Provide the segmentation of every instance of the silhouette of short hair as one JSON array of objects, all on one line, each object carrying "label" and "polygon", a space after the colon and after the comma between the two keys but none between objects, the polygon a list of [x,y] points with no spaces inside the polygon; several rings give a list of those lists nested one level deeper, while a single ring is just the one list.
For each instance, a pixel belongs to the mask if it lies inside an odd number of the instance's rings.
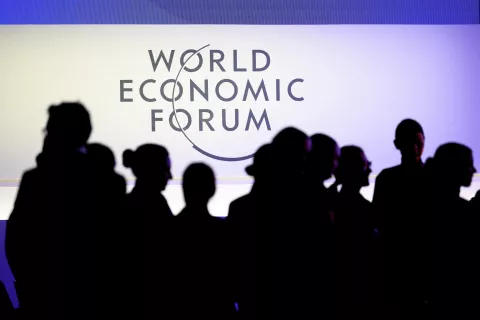
[{"label": "silhouette of short hair", "polygon": [[[342,183],[350,176],[355,175],[362,172],[365,168],[365,162],[361,155],[365,154],[363,149],[357,146],[349,145],[341,148],[341,152],[339,160],[339,164],[338,169],[335,175],[337,180]],[[366,174],[370,175],[370,171]],[[369,176],[363,176],[367,178]],[[354,177],[357,178],[362,178],[360,177]],[[365,182],[368,183],[368,181]]]},{"label": "silhouette of short hair", "polygon": [[342,165],[350,165],[355,164],[357,163],[353,163],[358,160],[358,156],[364,154],[364,153],[363,149],[357,146],[352,145],[348,145],[341,148],[341,155],[339,160],[339,164]]},{"label": "silhouette of short hair", "polygon": [[438,179],[450,181],[455,180],[463,186],[468,186],[471,184],[471,180],[476,170],[473,164],[473,151],[467,146],[459,143],[451,142],[442,145],[438,147],[434,155],[434,157],[429,159],[427,165],[428,171]]},{"label": "silhouette of short hair", "polygon": [[182,186],[184,194],[186,204],[196,203],[200,202],[203,203],[207,203],[214,195],[216,190],[216,186],[215,175],[211,167],[203,163],[193,163],[187,167],[183,175],[183,181]]},{"label": "silhouette of short hair", "polygon": [[296,159],[303,158],[307,153],[309,149],[309,139],[307,135],[303,132],[295,128],[291,127],[287,127],[279,132],[274,138],[271,144],[272,146],[272,153],[274,154],[275,162],[276,163],[290,162],[291,160]]},{"label": "silhouette of short hair", "polygon": [[472,150],[465,145],[459,143],[451,142],[442,145],[438,147],[434,155],[433,159],[436,165],[441,168],[447,168],[451,166],[456,166],[464,163],[472,157]]},{"label": "silhouette of short hair", "polygon": [[254,156],[253,164],[249,165],[246,169],[247,174],[255,177],[264,172],[268,170],[271,164],[272,146],[269,144],[265,144],[259,148],[256,152]]},{"label": "silhouette of short hair", "polygon": [[320,155],[324,155],[327,153],[331,153],[338,145],[336,141],[331,137],[327,135],[320,133],[316,134],[315,134],[310,138],[311,140],[312,149],[311,152],[313,154]]},{"label": "silhouette of short hair", "polygon": [[295,150],[299,148],[302,150],[306,150],[306,143],[309,137],[305,133],[298,129],[293,127],[287,127],[279,132],[274,138],[272,142],[272,146],[282,148],[293,148]]},{"label": "silhouette of short hair", "polygon": [[60,103],[62,104],[52,106],[48,109],[49,117],[46,128],[47,133],[50,138],[57,141],[60,140],[65,144],[77,147],[85,145],[89,138],[92,131],[91,119],[88,110],[80,103]]},{"label": "silhouette of short hair", "polygon": [[398,125],[395,132],[395,139],[401,141],[409,138],[419,133],[423,134],[424,136],[424,132],[422,127],[418,121],[411,119],[403,119]]},{"label": "silhouette of short hair", "polygon": [[87,151],[89,155],[94,162],[94,164],[100,168],[107,170],[114,169],[116,164],[115,156],[112,150],[106,146],[102,144],[98,143],[92,143],[87,145]]},{"label": "silhouette of short hair", "polygon": [[308,160],[307,173],[319,179],[324,180],[329,179],[334,171],[336,170],[338,158],[338,144],[333,138],[325,134],[319,133],[314,135],[310,138],[311,142],[311,150],[308,156]]},{"label": "silhouette of short hair", "polygon": [[281,179],[286,179],[287,177],[299,177],[304,171],[305,161],[310,147],[309,143],[310,141],[308,137],[304,132],[292,127],[287,127],[279,132],[274,138],[271,144],[272,146],[272,172],[277,172],[273,175]]}]

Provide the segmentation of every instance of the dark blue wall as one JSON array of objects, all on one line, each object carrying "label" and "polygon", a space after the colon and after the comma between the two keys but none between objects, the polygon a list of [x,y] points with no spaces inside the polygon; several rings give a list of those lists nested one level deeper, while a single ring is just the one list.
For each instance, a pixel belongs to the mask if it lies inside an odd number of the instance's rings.
[{"label": "dark blue wall", "polygon": [[475,24],[479,23],[479,0],[0,0],[0,24],[7,24]]}]

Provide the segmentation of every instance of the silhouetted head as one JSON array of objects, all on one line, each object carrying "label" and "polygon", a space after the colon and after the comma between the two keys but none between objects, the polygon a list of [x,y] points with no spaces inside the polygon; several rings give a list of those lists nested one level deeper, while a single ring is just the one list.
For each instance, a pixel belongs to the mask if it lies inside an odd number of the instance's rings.
[{"label": "silhouetted head", "polygon": [[124,151],[123,156],[123,163],[126,168],[131,168],[137,179],[137,185],[140,184],[145,187],[150,188],[154,191],[161,191],[165,189],[168,182],[172,177],[171,172],[171,165],[168,151],[165,147],[153,144],[146,144],[139,147],[136,151],[128,150]]},{"label": "silhouetted head", "polygon": [[331,178],[337,168],[340,155],[339,147],[334,139],[324,134],[316,134],[311,137],[311,150],[307,158],[307,166],[308,170],[307,172],[310,177],[323,182]]},{"label": "silhouetted head", "polygon": [[272,163],[276,173],[284,176],[298,176],[303,174],[305,169],[305,163],[306,157],[311,147],[311,143],[309,137],[303,132],[293,127],[289,127],[279,132],[272,141]]},{"label": "silhouetted head", "polygon": [[371,173],[371,162],[367,158],[364,152],[360,147],[354,146],[344,146],[341,150],[338,169],[335,173],[335,175],[337,182],[345,187],[359,189],[369,185],[369,177]]},{"label": "silhouetted head", "polygon": [[397,149],[401,152],[403,161],[412,162],[420,162],[424,149],[425,138],[423,129],[420,124],[416,121],[411,119],[404,119],[396,128],[394,144]]},{"label": "silhouetted head", "polygon": [[203,163],[194,163],[187,167],[183,176],[183,184],[182,184],[186,206],[189,207],[206,207],[209,201],[215,193],[216,189],[216,184],[214,172],[209,166]]},{"label": "silhouetted head", "polygon": [[442,145],[437,149],[433,158],[429,160],[429,167],[434,170],[431,171],[434,176],[434,180],[444,185],[448,183],[448,187],[457,188],[470,186],[472,182],[473,176],[476,172],[476,168],[474,166],[473,154],[471,149],[464,145],[457,143],[448,143]]},{"label": "silhouetted head", "polygon": [[272,146],[269,144],[265,144],[258,149],[254,155],[253,164],[249,165],[246,169],[247,174],[254,177],[256,181],[257,180],[262,180],[268,176],[269,170],[271,170],[272,152]]},{"label": "silhouetted head", "polygon": [[101,171],[112,171],[115,169],[116,163],[114,154],[112,150],[106,146],[102,144],[98,143],[92,143],[87,145],[87,151],[89,157],[93,163],[93,165]]},{"label": "silhouetted head", "polygon": [[79,103],[63,103],[59,105],[51,106],[48,110],[49,116],[46,128],[45,129],[46,133],[44,149],[48,151],[55,150],[65,150],[76,149],[85,146],[90,136],[92,129],[89,113],[83,105]]}]

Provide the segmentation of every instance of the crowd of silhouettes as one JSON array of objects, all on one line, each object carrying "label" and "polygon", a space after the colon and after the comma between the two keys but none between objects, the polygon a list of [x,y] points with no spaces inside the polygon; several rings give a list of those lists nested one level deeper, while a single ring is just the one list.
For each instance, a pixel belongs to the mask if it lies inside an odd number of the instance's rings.
[{"label": "crowd of silhouettes", "polygon": [[[469,202],[460,197],[460,188],[470,186],[475,170],[471,148],[457,143],[442,144],[425,164],[422,160],[425,138],[421,125],[413,119],[402,120],[396,129],[394,144],[401,154],[401,163],[380,173],[377,178],[372,203],[362,196],[361,189],[369,185],[372,164],[360,146],[339,146],[334,139],[324,134],[309,136],[292,126],[280,131],[271,142],[260,147],[246,172],[255,179],[250,193],[232,202],[226,220],[211,216],[207,205],[216,192],[215,174],[207,164],[193,163],[183,173],[184,209],[175,216],[162,193],[172,177],[169,151],[161,145],[147,144],[123,152],[123,165],[131,169],[136,179],[134,189],[127,195],[126,180],[115,171],[115,155],[106,145],[88,142],[92,128],[88,111],[80,103],[65,103],[50,107],[43,148],[35,168],[24,173],[6,232],[6,255],[14,276],[20,307],[14,311],[4,288],[0,287],[0,318],[5,319],[110,319],[117,318],[144,319],[219,319],[479,319],[480,311],[477,307],[480,263],[476,256],[479,244],[478,221],[480,193]],[[327,188],[326,181],[333,177],[335,182]]]}]

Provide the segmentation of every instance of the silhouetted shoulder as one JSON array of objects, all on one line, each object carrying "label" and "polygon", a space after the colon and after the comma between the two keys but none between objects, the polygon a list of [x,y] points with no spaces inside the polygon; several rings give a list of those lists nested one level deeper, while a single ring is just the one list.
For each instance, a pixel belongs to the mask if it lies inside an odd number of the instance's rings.
[{"label": "silhouetted shoulder", "polygon": [[401,166],[399,165],[393,167],[387,168],[381,171],[379,175],[378,174],[377,179],[383,180],[387,180],[391,178],[397,177],[401,174],[402,170]]},{"label": "silhouetted shoulder", "polygon": [[24,172],[20,182],[20,184],[15,202],[14,209],[11,216],[15,216],[15,214],[20,208],[32,203],[31,202],[32,199],[30,197],[32,193],[35,188],[34,185],[38,183],[39,177],[39,169],[35,168]]},{"label": "silhouetted shoulder", "polygon": [[246,212],[250,211],[250,209],[253,205],[252,201],[252,196],[251,194],[247,194],[231,202],[228,213],[227,219],[230,220],[235,220],[240,217]]},{"label": "silhouetted shoulder", "polygon": [[24,182],[29,182],[37,177],[39,173],[39,169],[37,168],[33,168],[24,172],[21,179],[21,183]]},{"label": "silhouetted shoulder", "polygon": [[249,201],[251,196],[252,195],[248,194],[246,195],[245,195],[232,201],[230,206],[236,206],[241,205]]},{"label": "silhouetted shoulder", "polygon": [[251,202],[251,196],[252,195],[248,194],[238,198],[231,202],[230,207],[230,209],[234,209],[245,206]]}]

